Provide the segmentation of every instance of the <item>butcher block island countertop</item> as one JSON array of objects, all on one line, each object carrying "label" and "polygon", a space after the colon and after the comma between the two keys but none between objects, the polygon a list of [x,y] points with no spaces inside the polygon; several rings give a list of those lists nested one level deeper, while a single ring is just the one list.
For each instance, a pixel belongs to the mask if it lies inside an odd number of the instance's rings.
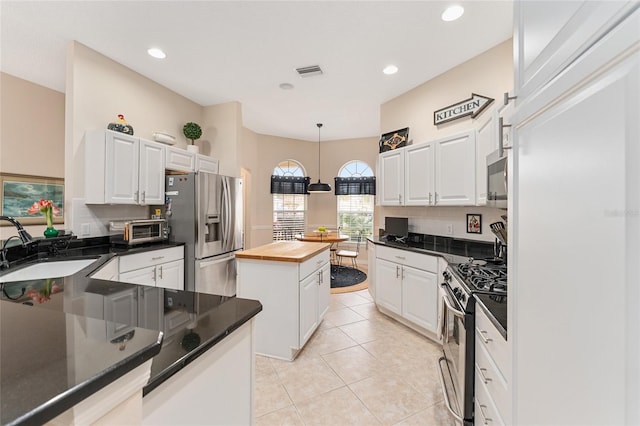
[{"label": "butcher block island countertop", "polygon": [[236,258],[241,259],[250,259],[274,261],[292,262],[301,263],[307,260],[329,248],[330,244],[326,243],[307,242],[295,241],[279,241],[235,253]]}]

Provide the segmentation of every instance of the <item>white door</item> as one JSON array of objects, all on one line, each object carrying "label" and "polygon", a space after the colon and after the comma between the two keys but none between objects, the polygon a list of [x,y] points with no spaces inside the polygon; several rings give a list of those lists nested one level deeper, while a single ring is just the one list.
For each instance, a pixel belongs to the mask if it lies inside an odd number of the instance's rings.
[{"label": "white door", "polygon": [[390,205],[392,206],[403,205],[404,187],[404,149],[398,149],[383,153],[379,155],[380,166],[379,171],[379,183],[378,185],[380,205]]},{"label": "white door", "polygon": [[164,176],[164,147],[160,144],[140,139],[140,146],[139,177],[139,204],[145,205],[164,204],[164,185],[165,181]]},{"label": "white door", "polygon": [[436,141],[435,168],[436,173],[435,182],[436,205],[451,206],[475,205],[476,164],[475,147],[475,130]]},{"label": "white door", "polygon": [[156,286],[159,287],[180,290],[184,290],[184,260],[181,259],[156,266]]},{"label": "white door", "polygon": [[381,259],[376,259],[376,303],[399,315],[402,313],[402,295],[401,272],[402,266],[398,264]]},{"label": "white door", "polygon": [[121,273],[119,275],[119,281],[128,283],[144,285],[151,286],[156,286],[156,266],[151,266],[149,267],[143,268]]},{"label": "white door", "polygon": [[432,332],[436,332],[437,324],[438,295],[437,274],[421,270],[410,267],[404,266],[402,273],[403,278],[402,285],[402,316],[412,322]]},{"label": "white door", "polygon": [[435,149],[434,145],[425,143],[404,147],[405,153],[405,177],[404,190],[405,196],[404,205],[409,206],[425,206],[433,204],[435,171],[434,170],[434,153]]},{"label": "white door", "polygon": [[[105,195],[105,202],[116,204],[138,204],[138,179],[139,157],[138,139],[125,135],[120,135],[113,132],[106,132],[106,136]],[[90,163],[85,166],[91,167]]]},{"label": "white door", "polygon": [[326,263],[320,270],[320,281],[318,289],[318,322],[320,322],[324,317],[329,308],[330,302],[331,269],[330,263]]},{"label": "white door", "polygon": [[299,317],[299,344],[298,348],[302,348],[313,333],[318,325],[318,312],[319,302],[318,298],[319,276],[319,271],[316,271],[300,282]]}]

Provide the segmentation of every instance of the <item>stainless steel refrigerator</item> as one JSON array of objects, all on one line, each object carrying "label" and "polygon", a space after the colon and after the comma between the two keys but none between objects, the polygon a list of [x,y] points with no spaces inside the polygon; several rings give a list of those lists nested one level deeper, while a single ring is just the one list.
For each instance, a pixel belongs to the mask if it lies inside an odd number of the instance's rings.
[{"label": "stainless steel refrigerator", "polygon": [[235,252],[243,248],[242,179],[208,173],[199,172],[182,175],[166,175],[164,217],[168,220],[170,241],[185,242],[185,290],[227,296],[234,296],[236,292],[236,269]]}]

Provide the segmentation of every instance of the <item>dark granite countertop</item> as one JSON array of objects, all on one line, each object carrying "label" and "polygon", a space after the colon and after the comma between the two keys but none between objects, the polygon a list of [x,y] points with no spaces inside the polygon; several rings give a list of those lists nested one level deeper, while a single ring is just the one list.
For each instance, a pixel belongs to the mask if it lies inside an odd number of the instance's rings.
[{"label": "dark granite countertop", "polygon": [[[143,391],[145,395],[260,312],[263,307],[258,301],[167,289],[89,278],[98,268],[115,256],[171,247],[181,244],[161,243],[129,248],[100,244],[71,247],[61,256],[50,258],[41,254],[31,258],[31,262],[85,258],[96,258],[92,264],[69,277],[3,283],[0,304],[2,332],[0,336],[0,379],[1,423],[45,423],[153,356],[151,378]],[[104,306],[114,297],[129,297],[137,313],[135,321],[112,318]],[[73,363],[76,356],[96,357],[93,370],[78,372],[73,370]],[[86,354],[68,354],[69,338],[87,340],[82,349]],[[75,322],[94,324],[81,333],[70,337],[64,330]],[[129,337],[124,351],[117,350],[125,336]],[[44,298],[48,281],[54,290]],[[114,358],[111,351],[120,356]],[[102,330],[98,336],[95,330]]]}]

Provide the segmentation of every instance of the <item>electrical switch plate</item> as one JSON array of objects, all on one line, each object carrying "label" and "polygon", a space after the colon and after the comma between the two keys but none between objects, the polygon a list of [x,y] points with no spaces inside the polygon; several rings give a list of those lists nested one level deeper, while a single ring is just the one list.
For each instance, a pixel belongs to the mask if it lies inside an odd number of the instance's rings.
[{"label": "electrical switch plate", "polygon": [[449,235],[453,235],[453,225],[451,224],[447,224],[446,229],[446,234]]},{"label": "electrical switch plate", "polygon": [[87,236],[91,234],[91,224],[89,223],[83,223],[81,226],[81,232],[82,236]]}]

